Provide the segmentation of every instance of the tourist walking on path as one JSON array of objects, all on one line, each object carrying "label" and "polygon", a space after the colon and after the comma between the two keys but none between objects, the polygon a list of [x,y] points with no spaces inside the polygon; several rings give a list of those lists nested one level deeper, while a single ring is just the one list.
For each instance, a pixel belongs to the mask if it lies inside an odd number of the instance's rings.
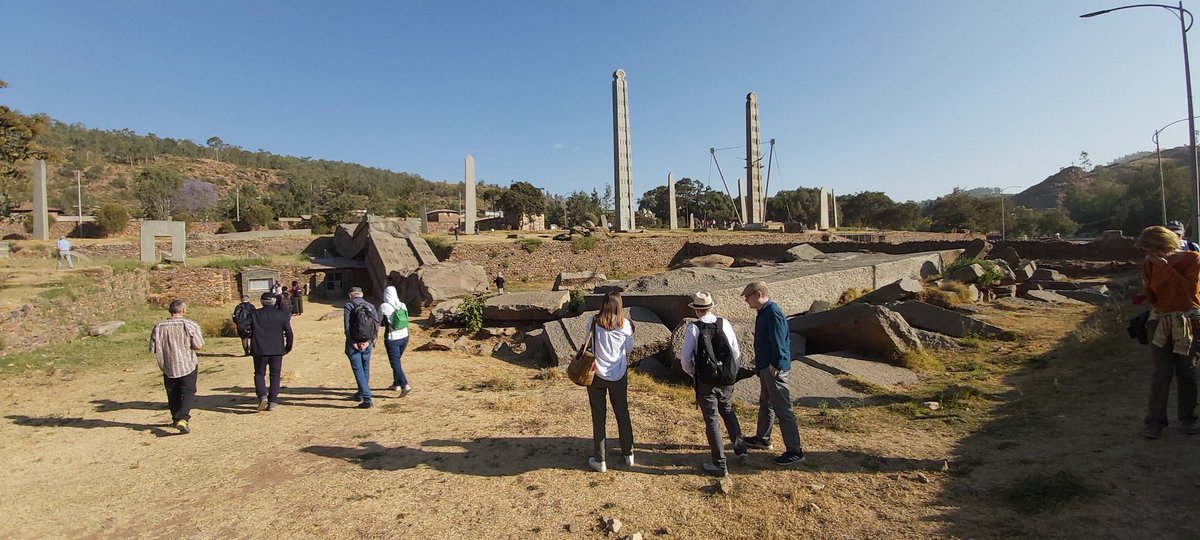
[{"label": "tourist walking on path", "polygon": [[71,242],[64,236],[61,236],[56,242],[57,254],[55,267],[56,271],[60,269],[62,263],[65,259],[69,269],[74,269],[73,261],[72,248]]},{"label": "tourist walking on path", "polygon": [[[250,318],[251,348],[254,364],[254,382],[259,411],[266,410],[273,410],[277,408],[283,357],[291,351],[293,346],[293,332],[290,322],[290,313],[275,308],[276,298],[269,293],[264,293],[261,297],[262,308],[255,310]],[[265,383],[265,377],[269,367],[270,381],[269,388]]]},{"label": "tourist walking on path", "polygon": [[369,383],[370,359],[379,326],[377,311],[370,303],[363,299],[363,290],[358,287],[351,287],[349,294],[350,300],[344,304],[344,332],[346,337],[345,352],[348,358],[357,386],[353,399],[360,402],[358,408],[372,408],[372,395]]},{"label": "tourist walking on path", "polygon": [[714,305],[711,295],[706,292],[696,292],[688,306],[694,310],[697,320],[687,325],[679,358],[683,371],[693,378],[696,399],[705,423],[705,431],[711,454],[711,461],[704,462],[701,467],[707,473],[717,476],[725,476],[728,470],[724,450],[724,443],[720,427],[722,420],[734,446],[735,455],[742,460],[747,451],[742,435],[739,421],[733,410],[732,397],[740,363],[741,354],[733,327],[727,320],[717,318],[712,312]]},{"label": "tourist walking on path", "polygon": [[1180,238],[1165,227],[1153,226],[1144,229],[1135,245],[1147,254],[1143,264],[1143,290],[1152,307],[1149,318],[1157,322],[1151,338],[1150,350],[1154,368],[1151,383],[1147,416],[1144,421],[1145,438],[1158,439],[1167,425],[1167,405],[1172,377],[1177,378],[1177,415],[1182,431],[1187,434],[1200,433],[1196,414],[1197,388],[1195,367],[1200,356],[1200,348],[1193,341],[1200,317],[1200,253],[1180,250]]},{"label": "tourist walking on path", "polygon": [[400,390],[399,397],[406,397],[411,391],[411,387],[402,368],[401,359],[409,340],[408,319],[408,311],[405,303],[400,301],[395,287],[390,285],[385,288],[384,299],[379,309],[383,322],[387,329],[385,335],[385,347],[390,365],[393,373],[393,381],[388,390]]},{"label": "tourist walking on path", "polygon": [[607,414],[605,400],[607,394],[612,406],[617,423],[621,450],[625,465],[630,466],[634,465],[633,448],[634,440],[628,405],[628,356],[634,345],[632,323],[623,316],[622,298],[619,292],[613,291],[604,296],[598,313],[589,319],[588,326],[593,329],[593,341],[584,347],[591,346],[595,357],[595,370],[593,382],[587,389],[593,428],[593,456],[588,461],[590,467],[600,472],[607,471],[605,452],[606,422]]},{"label": "tourist walking on path", "polygon": [[250,301],[248,295],[242,295],[240,303],[236,306],[231,318],[235,325],[238,335],[241,340],[244,354],[242,356],[250,356],[250,317],[256,309]]},{"label": "tourist walking on path", "polygon": [[754,338],[755,367],[760,381],[759,409],[756,435],[745,439],[747,445],[754,448],[770,449],[773,424],[777,417],[786,451],[774,460],[776,464],[784,466],[804,462],[804,455],[789,389],[790,360],[791,356],[787,322],[779,306],[768,298],[768,291],[765,282],[757,281],[746,286],[742,294],[749,307],[757,311]]},{"label": "tourist walking on path", "polygon": [[282,311],[290,317],[292,311],[292,307],[290,289],[286,287],[283,287],[278,295],[276,295],[277,301],[273,307],[278,310]]},{"label": "tourist walking on path", "polygon": [[303,304],[304,298],[307,294],[307,285],[301,286],[298,281],[293,280],[291,287],[292,307],[291,311],[292,315],[301,315],[303,312]]},{"label": "tourist walking on path", "polygon": [[181,300],[175,299],[168,305],[169,317],[153,326],[149,342],[149,351],[156,355],[158,365],[163,374],[163,380],[172,419],[172,426],[182,434],[190,433],[190,412],[194,403],[197,385],[197,357],[195,351],[201,349],[204,344],[201,329],[197,323],[185,318],[187,311],[187,304]]},{"label": "tourist walking on path", "polygon": [[504,294],[505,280],[502,273],[498,273],[494,281],[497,288],[498,293]]}]

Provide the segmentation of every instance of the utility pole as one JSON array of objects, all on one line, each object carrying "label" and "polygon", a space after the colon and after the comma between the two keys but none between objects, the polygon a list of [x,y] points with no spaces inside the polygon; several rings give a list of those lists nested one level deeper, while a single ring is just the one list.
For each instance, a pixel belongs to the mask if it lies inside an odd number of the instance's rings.
[{"label": "utility pole", "polygon": [[77,226],[78,228],[77,237],[82,237],[83,233],[82,210],[81,185],[81,170],[75,170],[74,172],[77,183],[77,191],[78,219]]},{"label": "utility pole", "polygon": [[240,183],[236,185],[235,194],[235,220],[240,222]]}]

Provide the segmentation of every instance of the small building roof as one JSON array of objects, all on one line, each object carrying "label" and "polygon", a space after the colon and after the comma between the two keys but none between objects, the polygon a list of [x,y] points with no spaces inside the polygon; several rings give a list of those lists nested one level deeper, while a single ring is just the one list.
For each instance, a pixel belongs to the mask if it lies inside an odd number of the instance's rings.
[{"label": "small building roof", "polygon": [[304,271],[304,273],[320,272],[324,272],[332,270],[359,269],[364,269],[367,267],[365,262],[359,259],[355,259],[346,257],[327,257],[325,258],[314,258],[311,263]]}]

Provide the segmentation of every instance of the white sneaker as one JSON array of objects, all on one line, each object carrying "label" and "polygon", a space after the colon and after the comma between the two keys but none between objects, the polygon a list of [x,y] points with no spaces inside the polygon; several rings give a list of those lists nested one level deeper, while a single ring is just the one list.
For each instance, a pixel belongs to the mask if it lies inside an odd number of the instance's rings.
[{"label": "white sneaker", "polygon": [[633,454],[629,454],[631,455],[624,456],[624,461],[626,466],[630,466],[630,467],[634,466],[635,462]]},{"label": "white sneaker", "polygon": [[588,465],[593,469],[599,472],[603,473],[607,471],[606,462],[599,462],[594,459],[594,457],[589,457],[588,461]]},{"label": "white sneaker", "polygon": [[268,398],[265,397],[260,399],[257,409],[259,411],[263,411],[267,409],[269,405]]}]

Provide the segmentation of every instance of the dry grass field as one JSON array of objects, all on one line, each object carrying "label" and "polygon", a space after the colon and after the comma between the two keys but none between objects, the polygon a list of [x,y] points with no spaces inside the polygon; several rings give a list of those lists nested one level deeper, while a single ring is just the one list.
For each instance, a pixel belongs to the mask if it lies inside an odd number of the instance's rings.
[{"label": "dry grass field", "polygon": [[[700,416],[686,387],[664,384],[635,374],[630,382],[637,466],[612,465],[605,475],[587,469],[591,430],[584,391],[562,377],[500,347],[493,355],[408,351],[404,363],[415,390],[403,399],[386,390],[391,374],[382,349],[372,357],[376,408],[359,411],[348,398],[354,383],[342,349],[339,319],[316,320],[332,307],[313,303],[294,322],[298,343],[286,360],[280,410],[255,412],[250,359],[241,357],[237,338],[209,338],[201,359],[198,400],[189,436],[170,429],[159,373],[145,347],[146,331],[160,312],[129,313],[130,325],[112,337],[92,338],[5,357],[0,376],[0,536],[7,538],[305,537],[324,538],[600,538],[641,532],[645,538],[1187,537],[1195,534],[1184,505],[1200,486],[1200,466],[1193,453],[1200,441],[1172,432],[1157,442],[1138,437],[1149,372],[1146,351],[1125,337],[1123,309],[1078,306],[1056,307],[1013,303],[979,308],[991,321],[1019,332],[1018,342],[965,339],[963,352],[935,355],[946,370],[928,373],[919,386],[857,402],[798,409],[808,460],[805,466],[782,470],[771,462],[772,453],[752,452],[748,464],[730,463],[734,492],[721,495],[697,468],[707,455]],[[620,535],[608,535],[595,526],[603,516],[625,523]],[[414,326],[413,346],[425,343],[432,330]],[[744,426],[753,426],[755,410],[739,407]],[[196,318],[221,317],[223,310],[196,310]],[[937,412],[921,404],[933,400],[942,404]],[[610,416],[610,445],[617,445]]]}]

